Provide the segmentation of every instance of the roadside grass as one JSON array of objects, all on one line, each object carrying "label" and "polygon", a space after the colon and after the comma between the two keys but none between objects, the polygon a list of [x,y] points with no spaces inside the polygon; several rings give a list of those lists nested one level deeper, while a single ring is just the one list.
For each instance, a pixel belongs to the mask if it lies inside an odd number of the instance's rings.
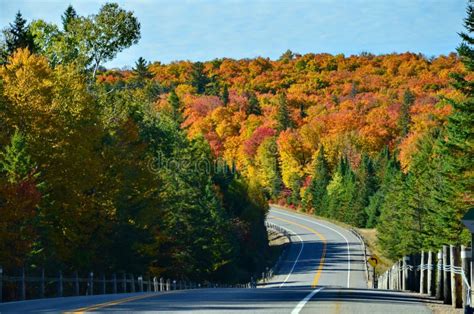
[{"label": "roadside grass", "polygon": [[289,242],[288,238],[282,234],[271,229],[267,229],[268,231],[269,248],[269,252],[267,260],[267,266],[270,268],[274,266],[279,258],[283,253],[284,249],[285,249]]},{"label": "roadside grass", "polygon": [[376,274],[382,274],[394,264],[394,262],[383,254],[378,244],[377,237],[377,230],[374,228],[366,229],[368,228],[355,228],[363,238],[366,244],[369,254],[376,254],[379,259],[379,263],[376,268]]}]

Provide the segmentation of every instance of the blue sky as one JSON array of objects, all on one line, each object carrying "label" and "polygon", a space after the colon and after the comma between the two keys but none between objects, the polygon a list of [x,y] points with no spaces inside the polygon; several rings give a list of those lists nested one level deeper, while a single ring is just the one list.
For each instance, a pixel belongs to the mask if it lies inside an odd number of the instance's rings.
[{"label": "blue sky", "polygon": [[[133,11],[141,23],[142,35],[139,44],[125,50],[106,66],[113,67],[131,66],[140,55],[150,61],[160,61],[166,63],[176,60],[204,61],[224,57],[237,58],[268,57],[275,59],[288,49],[298,53],[319,52],[355,54],[365,51],[377,54],[410,51],[432,56],[452,52],[460,41],[457,32],[462,31],[462,20],[465,16],[466,0],[373,0],[369,1],[329,0],[263,0],[259,1],[237,0],[192,0],[185,1],[137,0],[119,1],[120,6]],[[60,23],[60,16],[70,2],[81,16],[96,13],[105,1],[79,0],[74,1],[46,0],[0,0],[0,27],[5,28],[19,9],[29,21],[40,18],[49,22]]]}]

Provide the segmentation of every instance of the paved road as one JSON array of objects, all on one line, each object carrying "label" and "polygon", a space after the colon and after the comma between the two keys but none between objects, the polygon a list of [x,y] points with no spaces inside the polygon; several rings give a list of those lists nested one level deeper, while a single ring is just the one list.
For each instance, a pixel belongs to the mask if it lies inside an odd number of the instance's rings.
[{"label": "paved road", "polygon": [[156,294],[151,293],[110,295],[86,297],[74,297],[6,303],[0,306],[0,312],[44,313],[59,312],[157,312],[176,313],[180,312],[223,313],[257,312],[278,313],[405,313],[431,313],[425,304],[431,301],[412,294],[367,289],[365,269],[361,244],[357,238],[349,231],[330,223],[272,207],[267,220],[287,229],[291,235],[292,241],[287,257],[283,262],[277,275],[267,284],[257,289],[207,289],[174,291]]}]

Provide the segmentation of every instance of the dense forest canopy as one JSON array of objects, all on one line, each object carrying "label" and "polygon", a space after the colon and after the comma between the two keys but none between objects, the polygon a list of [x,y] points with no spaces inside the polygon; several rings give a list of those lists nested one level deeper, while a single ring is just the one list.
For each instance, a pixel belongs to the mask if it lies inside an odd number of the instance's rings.
[{"label": "dense forest canopy", "polygon": [[[98,14],[86,17],[79,16],[71,6],[64,13],[62,27],[38,20],[28,24],[19,12],[13,23],[4,31],[6,42],[2,47],[3,64],[0,69],[1,84],[0,113],[0,169],[0,266],[13,270],[23,266],[43,267],[54,270],[149,273],[183,279],[233,282],[246,281],[264,269],[268,244],[264,221],[268,206],[263,197],[237,172],[212,156],[209,144],[201,137],[189,138],[179,126],[180,113],[158,111],[154,104],[166,91],[152,80],[144,60],[140,59],[128,82],[110,89],[108,85],[95,82],[95,76],[102,63],[140,38],[140,25],[133,15],[114,4],[105,4]],[[179,102],[176,96],[170,98],[170,103]]]},{"label": "dense forest canopy", "polygon": [[1,145],[0,206],[3,218],[0,222],[0,263],[14,268],[26,263],[85,269],[97,268],[108,270],[147,269],[154,274],[174,274],[188,278],[239,281],[259,271],[268,247],[263,223],[269,202],[276,202],[361,227],[378,228],[379,241],[386,254],[392,258],[447,243],[465,243],[469,236],[459,220],[472,204],[473,52],[473,9],[470,5],[461,44],[456,53],[431,58],[412,53],[377,55],[366,53],[350,56],[322,54],[299,55],[288,50],[277,61],[262,57],[241,60],[221,59],[205,62],[150,63],[139,57],[132,70],[106,70],[102,64],[140,39],[140,25],[133,15],[115,4],[105,4],[97,15],[80,17],[71,6],[64,13],[62,27],[38,19],[28,24],[19,13],[5,32],[2,54],[0,111]]}]

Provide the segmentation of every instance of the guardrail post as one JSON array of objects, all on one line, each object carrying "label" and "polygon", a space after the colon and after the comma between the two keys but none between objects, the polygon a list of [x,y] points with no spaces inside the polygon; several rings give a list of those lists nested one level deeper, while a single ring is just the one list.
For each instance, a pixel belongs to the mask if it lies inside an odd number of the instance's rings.
[{"label": "guardrail post", "polygon": [[62,297],[63,295],[63,277],[62,272],[63,271],[59,270],[58,275],[58,297]]},{"label": "guardrail post", "polygon": [[127,291],[127,282],[126,273],[123,273],[122,284],[123,292],[126,293]]},{"label": "guardrail post", "polygon": [[90,272],[90,286],[89,284],[90,290],[90,295],[94,295],[94,273],[92,272]]},{"label": "guardrail post", "polygon": [[409,271],[410,285],[409,291],[418,292],[419,277],[419,273],[417,269],[417,265],[419,265],[418,260],[418,255],[416,254],[411,254],[410,257],[410,264],[412,267],[411,271]]},{"label": "guardrail post", "polygon": [[396,278],[398,274],[396,273],[394,269],[395,269],[395,265],[392,265],[392,267],[390,269],[392,275],[390,279],[390,289],[394,290],[395,288],[395,278]]},{"label": "guardrail post", "polygon": [[[471,308],[473,307],[474,289],[473,285],[474,283],[474,262],[471,257],[470,268],[470,279],[471,293],[470,297],[471,301]],[[473,251],[474,251],[474,247],[470,249]]]},{"label": "guardrail post", "polygon": [[440,300],[442,299],[444,294],[443,291],[443,251],[439,250],[437,254],[437,267],[436,286],[436,299]]},{"label": "guardrail post", "polygon": [[170,279],[167,279],[166,284],[166,291],[170,291],[171,282]]},{"label": "guardrail post", "polygon": [[461,294],[461,284],[459,279],[460,275],[456,273],[454,267],[459,267],[459,252],[458,247],[454,246],[455,245],[450,245],[450,259],[451,271],[450,275],[451,281],[451,290],[452,308],[462,308],[462,300],[460,296]]},{"label": "guardrail post", "polygon": [[20,296],[21,300],[25,300],[26,298],[26,289],[25,274],[25,270],[23,266],[21,273],[20,288]]},{"label": "guardrail post", "polygon": [[447,271],[447,267],[450,266],[450,257],[449,259],[450,253],[449,248],[447,245],[443,245],[443,257],[442,255],[443,263],[443,298],[444,304],[451,304],[451,289],[449,272]]},{"label": "guardrail post", "polygon": [[401,289],[405,291],[409,289],[409,277],[408,262],[410,261],[410,257],[408,256],[404,256],[402,262],[402,275],[403,273],[402,279],[403,277]]},{"label": "guardrail post", "polygon": [[427,292],[429,296],[434,296],[434,277],[435,271],[433,257],[433,253],[432,251],[428,251],[428,258],[427,283]]},{"label": "guardrail post", "polygon": [[117,294],[118,290],[117,289],[117,278],[116,273],[113,273],[112,279],[113,283],[113,293],[116,294]]},{"label": "guardrail post", "polygon": [[172,288],[173,290],[177,290],[176,280],[173,280],[172,284],[173,282],[173,287]]},{"label": "guardrail post", "polygon": [[0,266],[0,302],[1,304],[3,300],[2,296],[3,298],[3,268],[4,267]]},{"label": "guardrail post", "polygon": [[80,292],[79,281],[79,276],[77,271],[75,271],[74,274],[74,291],[76,296],[79,296]]},{"label": "guardrail post", "polygon": [[390,270],[392,269],[388,269],[385,273],[385,276],[384,289],[390,289],[389,285],[390,283]]},{"label": "guardrail post", "polygon": [[150,275],[148,275],[147,286],[147,292],[151,292],[151,279]]},{"label": "guardrail post", "polygon": [[44,268],[42,268],[41,273],[40,291],[40,297],[43,298],[45,297],[45,272]]},{"label": "guardrail post", "polygon": [[136,289],[135,284],[134,275],[132,274],[130,275],[131,279],[131,292],[134,293],[136,292],[135,287]]},{"label": "guardrail post", "polygon": [[419,290],[420,294],[424,294],[425,292],[425,269],[424,271],[425,263],[425,252],[422,250],[420,257],[420,279],[419,283],[420,285]]},{"label": "guardrail post", "polygon": [[163,277],[160,277],[160,292],[163,292],[164,290],[164,281]]},{"label": "guardrail post", "polygon": [[102,294],[106,294],[106,279],[105,274],[102,274]]},{"label": "guardrail post", "polygon": [[468,308],[467,300],[468,298],[468,288],[467,284],[469,284],[464,279],[469,280],[470,276],[469,261],[469,257],[471,256],[471,252],[464,246],[462,244],[461,249],[461,261],[462,269],[466,277],[462,278],[461,277],[462,283],[462,299],[463,307],[466,311]]},{"label": "guardrail post", "polygon": [[139,276],[138,279],[139,286],[140,292],[143,292],[143,276]]},{"label": "guardrail post", "polygon": [[158,285],[157,278],[155,275],[153,278],[153,292],[157,292],[158,290]]}]

